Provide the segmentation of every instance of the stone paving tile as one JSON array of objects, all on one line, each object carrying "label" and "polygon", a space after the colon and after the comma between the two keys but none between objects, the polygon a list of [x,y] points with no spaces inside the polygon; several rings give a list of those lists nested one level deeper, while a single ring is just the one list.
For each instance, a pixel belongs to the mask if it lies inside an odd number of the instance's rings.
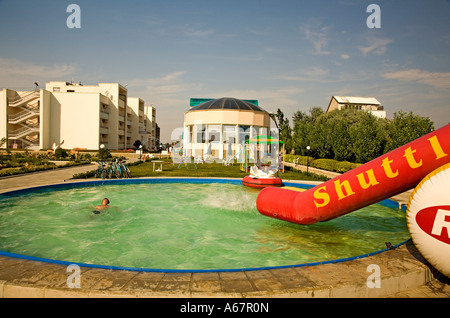
[{"label": "stone paving tile", "polygon": [[175,281],[186,282],[190,282],[192,277],[192,273],[187,273],[182,272],[184,273],[167,273],[163,276],[162,281]]},{"label": "stone paving tile", "polygon": [[252,279],[251,281],[253,286],[259,291],[277,291],[283,289],[283,284],[277,278],[273,277],[272,278],[268,277],[266,278]]},{"label": "stone paving tile", "polygon": [[235,280],[248,280],[247,276],[244,271],[241,271],[237,272],[219,272],[219,276],[221,280],[226,280],[230,281]]},{"label": "stone paving tile", "polygon": [[195,293],[206,292],[211,293],[222,292],[222,286],[220,281],[220,277],[218,272],[199,272],[197,273],[192,273],[191,282],[191,292],[195,294]]},{"label": "stone paving tile", "polygon": [[200,280],[196,281],[193,281],[191,287],[191,291],[194,293],[203,292],[212,293],[221,292],[222,290],[222,286],[220,281],[218,280]]},{"label": "stone paving tile", "polygon": [[156,291],[160,292],[164,292],[182,294],[188,295],[190,291],[190,281],[178,281],[173,280],[169,281],[161,281],[158,286],[157,285]]},{"label": "stone paving tile", "polygon": [[249,280],[239,280],[235,279],[237,280],[223,280],[221,281],[222,291],[226,293],[231,293],[229,292],[236,293],[247,293],[255,291],[255,289]]},{"label": "stone paving tile", "polygon": [[90,288],[93,290],[98,290],[119,291],[138,274],[138,272],[130,271],[115,271],[112,273],[113,271],[108,271],[108,274],[102,274],[100,279],[96,281],[96,283]]},{"label": "stone paving tile", "polygon": [[196,273],[192,273],[192,281],[196,282],[197,281],[219,281],[220,277],[218,272],[194,272]]},{"label": "stone paving tile", "polygon": [[145,272],[139,272],[136,276],[132,277],[132,279],[121,289],[124,291],[128,291],[132,292],[139,291],[155,291],[157,287],[162,279],[165,273]]}]

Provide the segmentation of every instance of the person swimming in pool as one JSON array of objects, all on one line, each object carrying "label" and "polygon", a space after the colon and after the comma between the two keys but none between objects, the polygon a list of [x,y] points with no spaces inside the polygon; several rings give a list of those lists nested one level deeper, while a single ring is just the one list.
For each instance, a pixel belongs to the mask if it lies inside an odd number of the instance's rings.
[{"label": "person swimming in pool", "polygon": [[109,208],[110,207],[109,204],[110,202],[108,198],[104,198],[102,201],[101,205],[98,205],[96,206],[94,211],[92,212],[95,214],[99,214],[103,211]]}]

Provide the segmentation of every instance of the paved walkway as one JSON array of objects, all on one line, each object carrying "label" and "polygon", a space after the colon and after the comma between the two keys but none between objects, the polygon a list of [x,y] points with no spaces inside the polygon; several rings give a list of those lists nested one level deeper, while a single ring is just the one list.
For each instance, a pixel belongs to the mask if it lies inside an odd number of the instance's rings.
[{"label": "paved walkway", "polygon": [[313,167],[309,167],[292,163],[288,162],[284,162],[284,165],[290,167],[295,168],[293,169],[299,170],[305,172],[309,171],[310,172],[318,175],[322,175],[331,178],[333,178],[341,174],[339,173],[334,172],[318,169]]},{"label": "paved walkway", "polygon": [[75,174],[87,172],[93,170],[97,168],[97,163],[92,163],[90,164],[77,166],[44,171],[14,176],[4,177],[0,178],[0,193],[2,193],[21,189],[29,187],[32,187],[48,185],[60,183],[64,183],[66,180],[70,180]]},{"label": "paved walkway", "polygon": [[[0,297],[155,297],[309,297],[329,298],[342,297],[398,297],[431,298],[450,297],[450,286],[447,278],[438,275],[434,269],[430,267],[417,250],[411,241],[399,247],[373,256],[346,262],[306,267],[296,267],[266,270],[229,272],[185,273],[174,273],[123,271],[93,268],[81,268],[81,288],[68,288],[67,283],[68,274],[67,266],[0,256]],[[73,174],[96,169],[93,165],[51,171],[0,179],[0,193],[26,187],[62,183],[71,178]],[[381,281],[381,288],[372,288],[367,284],[370,273],[367,268],[374,263],[380,267]]]}]

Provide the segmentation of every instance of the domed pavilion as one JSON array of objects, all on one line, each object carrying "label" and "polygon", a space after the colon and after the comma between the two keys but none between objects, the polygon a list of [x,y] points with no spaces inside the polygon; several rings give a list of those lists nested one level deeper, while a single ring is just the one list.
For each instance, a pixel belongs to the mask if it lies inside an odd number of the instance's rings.
[{"label": "domed pavilion", "polygon": [[258,100],[242,100],[234,98],[225,97],[217,99],[191,99],[191,108],[184,114],[184,131],[183,146],[186,151],[185,156],[200,157],[207,155],[219,161],[236,157],[242,149],[242,144],[248,139],[261,135],[266,135],[270,134],[270,116],[268,112],[258,106]]}]

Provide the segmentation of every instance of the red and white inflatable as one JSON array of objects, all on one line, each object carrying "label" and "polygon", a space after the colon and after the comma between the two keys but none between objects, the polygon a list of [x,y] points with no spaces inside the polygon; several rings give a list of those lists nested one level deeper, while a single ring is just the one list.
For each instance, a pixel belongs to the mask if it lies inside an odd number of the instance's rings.
[{"label": "red and white inflatable", "polygon": [[268,188],[262,189],[257,198],[257,207],[260,213],[264,215],[300,224],[310,224],[335,218],[375,203],[415,187],[425,176],[439,167],[450,162],[450,124],[390,152],[359,167],[304,192],[299,192],[281,188]]},{"label": "red and white inflatable", "polygon": [[242,182],[245,186],[257,188],[276,187],[281,187],[283,184],[281,178],[275,176],[276,172],[275,170],[271,170],[269,169],[264,171],[253,165],[250,170],[250,175],[243,178]]},{"label": "red and white inflatable", "polygon": [[283,184],[281,178],[277,177],[269,178],[253,178],[250,176],[245,176],[242,181],[243,185],[250,187],[256,188],[277,187],[281,187]]},{"label": "red and white inflatable", "polygon": [[407,210],[407,223],[412,240],[417,248],[427,261],[443,274],[450,278],[450,164],[446,164],[432,172],[422,180],[411,195]]}]

